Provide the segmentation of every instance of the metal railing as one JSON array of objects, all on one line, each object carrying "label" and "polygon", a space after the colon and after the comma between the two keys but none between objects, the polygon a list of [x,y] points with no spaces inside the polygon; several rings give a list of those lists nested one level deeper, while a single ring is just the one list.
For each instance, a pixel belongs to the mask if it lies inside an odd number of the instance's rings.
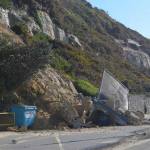
[{"label": "metal railing", "polygon": [[7,112],[2,112],[4,113],[0,113],[0,127],[9,126],[14,126],[15,124],[15,113]]}]

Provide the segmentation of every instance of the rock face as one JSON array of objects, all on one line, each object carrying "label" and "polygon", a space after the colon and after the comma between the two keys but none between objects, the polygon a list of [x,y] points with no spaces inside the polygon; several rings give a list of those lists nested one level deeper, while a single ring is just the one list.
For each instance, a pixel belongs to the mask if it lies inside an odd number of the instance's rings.
[{"label": "rock face", "polygon": [[131,39],[127,39],[127,45],[132,48],[136,50],[138,50],[139,49],[141,45],[140,46],[139,42],[136,41]]},{"label": "rock face", "polygon": [[8,13],[9,11],[8,10],[4,10],[4,9],[0,7],[0,23],[9,27],[9,22]]},{"label": "rock face", "polygon": [[55,25],[54,24],[55,28],[55,37],[56,39],[65,43],[70,44],[75,47],[80,47],[81,49],[82,45],[79,40],[78,37],[74,36],[76,35],[70,34],[66,34],[64,30],[60,28]]},{"label": "rock face", "polygon": [[127,41],[115,39],[115,42],[119,44],[123,50],[123,54],[125,59],[131,64],[135,66],[140,69],[148,69],[146,70],[150,69],[150,59],[149,55],[141,50],[141,45],[136,41],[131,39],[127,39]]},{"label": "rock face", "polygon": [[75,35],[69,34],[68,37],[69,43],[70,43],[74,46],[78,47],[82,47],[82,46],[79,40]]},{"label": "rock face", "polygon": [[10,27],[12,27],[16,25],[23,24],[25,24],[26,25],[28,29],[28,33],[32,36],[34,35],[34,33],[40,32],[40,28],[38,24],[35,22],[33,17],[28,16],[27,12],[26,11],[22,11],[18,10],[18,11],[11,10],[11,12],[10,10],[8,14],[10,25]]},{"label": "rock face", "polygon": [[38,16],[41,22],[42,29],[43,33],[47,34],[53,41],[55,38],[54,30],[52,21],[48,14],[47,13],[42,11],[38,11]]},{"label": "rock face", "polygon": [[55,25],[55,36],[57,40],[65,42],[65,43],[68,42],[68,39],[67,39],[65,31]]},{"label": "rock face", "polygon": [[22,17],[21,18],[22,14],[23,13],[19,12],[12,10],[13,11],[9,11],[8,15],[9,13],[8,17],[9,16],[10,27],[11,27],[21,22],[23,22]]},{"label": "rock face", "polygon": [[36,33],[38,33],[42,32],[49,36],[52,40],[56,40],[61,41],[67,44],[71,44],[73,46],[79,47],[81,48],[82,46],[79,40],[75,35],[71,34],[69,34],[65,33],[65,31],[54,24],[53,23],[50,17],[46,12],[39,10],[37,12],[37,16],[39,20],[39,24],[35,21],[36,19],[28,14],[26,10],[4,10],[4,9],[0,7],[0,18],[1,24],[3,24],[11,28],[12,28],[17,25],[21,25],[23,24],[27,26],[29,35],[32,36]]},{"label": "rock face", "polygon": [[124,55],[125,57],[129,62],[130,63],[139,68],[140,69],[144,69],[142,68],[149,69],[150,69],[150,57],[148,56],[149,55],[141,51],[136,51],[130,48],[124,48]]},{"label": "rock face", "polygon": [[36,33],[41,32],[41,30],[39,26],[39,24],[38,26],[32,17],[28,17],[27,20],[27,24],[26,22],[30,35],[32,35],[32,36]]},{"label": "rock face", "polygon": [[26,91],[34,95],[40,96],[44,101],[56,101],[56,97],[58,100],[59,101],[64,100],[69,102],[73,102],[74,101],[74,97],[77,93],[77,92],[74,87],[72,83],[69,83],[72,81],[66,81],[59,75],[57,73],[54,69],[47,67],[49,68],[42,69],[44,70],[39,70],[37,73],[33,75],[31,79],[25,82],[23,87],[28,87],[24,89],[28,90]]},{"label": "rock face", "polygon": [[67,44],[71,44],[73,46],[78,47],[82,47],[82,46],[78,38],[79,37],[74,36],[76,35],[70,34],[66,34],[64,30],[58,27],[54,24],[53,23],[50,17],[47,13],[42,11],[38,11],[38,16],[40,20],[42,28],[43,33],[47,34],[52,40],[56,40],[55,39],[63,42]]}]

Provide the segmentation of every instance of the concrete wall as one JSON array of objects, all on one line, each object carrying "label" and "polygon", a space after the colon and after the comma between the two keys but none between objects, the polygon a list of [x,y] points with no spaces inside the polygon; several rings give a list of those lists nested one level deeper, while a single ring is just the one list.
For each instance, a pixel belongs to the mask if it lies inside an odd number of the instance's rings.
[{"label": "concrete wall", "polygon": [[145,113],[145,110],[148,115],[150,112],[150,96],[142,95],[129,95],[129,110],[134,111],[140,111],[144,113]]}]

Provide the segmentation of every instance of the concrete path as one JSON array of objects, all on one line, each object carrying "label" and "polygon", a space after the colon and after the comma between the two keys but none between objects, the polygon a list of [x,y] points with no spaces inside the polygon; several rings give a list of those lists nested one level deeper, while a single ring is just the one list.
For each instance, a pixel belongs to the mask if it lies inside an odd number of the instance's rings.
[{"label": "concrete path", "polygon": [[132,145],[126,149],[124,150],[150,150],[150,139],[148,139],[143,141],[137,142],[137,143]]},{"label": "concrete path", "polygon": [[0,150],[90,150],[97,149],[99,150],[110,145],[118,142],[123,139],[127,137],[135,134],[135,130],[137,132],[141,130],[149,128],[149,126],[140,126],[136,127],[132,126],[128,127],[113,127],[93,129],[83,129],[80,131],[75,130],[69,131],[46,131],[30,132],[22,133],[4,132],[0,132]]}]

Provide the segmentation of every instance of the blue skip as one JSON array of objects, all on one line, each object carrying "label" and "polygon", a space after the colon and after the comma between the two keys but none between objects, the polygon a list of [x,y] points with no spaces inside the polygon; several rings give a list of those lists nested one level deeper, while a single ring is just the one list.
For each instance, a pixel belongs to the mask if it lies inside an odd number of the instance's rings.
[{"label": "blue skip", "polygon": [[31,127],[33,124],[35,120],[37,107],[35,106],[19,105],[13,105],[11,108],[11,112],[15,113],[15,125],[18,127]]}]

